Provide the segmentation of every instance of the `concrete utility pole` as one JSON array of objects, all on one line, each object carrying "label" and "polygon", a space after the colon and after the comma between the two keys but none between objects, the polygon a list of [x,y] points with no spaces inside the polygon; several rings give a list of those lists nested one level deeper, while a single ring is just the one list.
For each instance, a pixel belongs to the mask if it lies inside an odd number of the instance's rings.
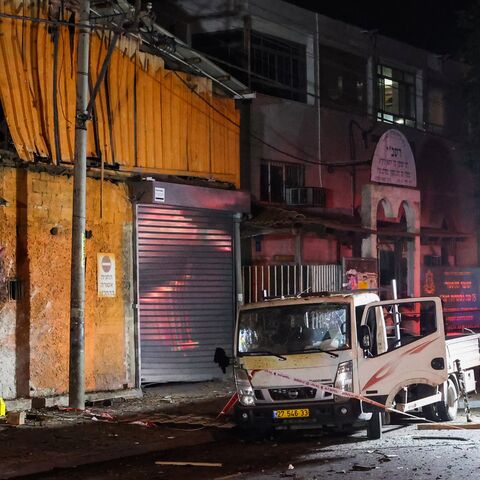
[{"label": "concrete utility pole", "polygon": [[90,14],[90,0],[80,0],[80,27],[78,39],[76,102],[75,146],[72,226],[71,283],[70,320],[70,352],[69,375],[69,407],[83,410],[85,406],[85,353],[84,349],[85,293],[85,236],[86,214],[86,164],[88,105],[89,86],[88,77],[89,72]]}]

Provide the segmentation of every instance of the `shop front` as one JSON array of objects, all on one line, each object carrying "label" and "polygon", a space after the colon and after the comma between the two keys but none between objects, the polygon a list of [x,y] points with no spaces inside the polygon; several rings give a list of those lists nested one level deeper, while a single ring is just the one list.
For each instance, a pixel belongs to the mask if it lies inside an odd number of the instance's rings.
[{"label": "shop front", "polygon": [[142,181],[134,185],[136,225],[137,275],[137,306],[140,383],[156,383],[209,380],[219,376],[219,368],[212,362],[216,346],[231,352],[232,332],[235,311],[236,271],[235,252],[239,247],[235,233],[242,213],[249,211],[249,196],[243,192],[153,181]]}]

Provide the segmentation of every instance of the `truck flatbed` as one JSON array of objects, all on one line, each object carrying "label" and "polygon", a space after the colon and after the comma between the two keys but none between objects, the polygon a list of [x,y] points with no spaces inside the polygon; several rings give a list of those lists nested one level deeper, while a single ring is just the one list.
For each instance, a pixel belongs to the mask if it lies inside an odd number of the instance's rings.
[{"label": "truck flatbed", "polygon": [[480,364],[480,333],[475,334],[470,334],[458,336],[446,336],[447,360],[447,366],[449,374],[455,372],[457,369],[455,364],[455,360],[460,359],[462,369],[464,370],[476,367]]}]

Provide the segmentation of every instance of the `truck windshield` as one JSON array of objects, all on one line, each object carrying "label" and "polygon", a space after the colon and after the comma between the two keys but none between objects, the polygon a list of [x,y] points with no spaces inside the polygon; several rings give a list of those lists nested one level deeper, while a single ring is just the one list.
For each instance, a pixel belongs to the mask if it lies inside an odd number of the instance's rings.
[{"label": "truck windshield", "polygon": [[330,303],[294,305],[261,308],[242,311],[239,317],[238,340],[238,353],[253,353],[258,352],[259,355],[269,352],[276,354],[301,353],[341,350],[350,348],[349,343],[350,334],[349,325],[349,305],[344,303]]}]

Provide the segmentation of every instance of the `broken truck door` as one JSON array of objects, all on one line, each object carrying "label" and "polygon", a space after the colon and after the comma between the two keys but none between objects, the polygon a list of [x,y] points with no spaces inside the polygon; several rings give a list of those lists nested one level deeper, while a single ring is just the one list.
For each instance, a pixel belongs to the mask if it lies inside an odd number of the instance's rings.
[{"label": "broken truck door", "polygon": [[371,303],[365,307],[359,331],[359,349],[357,357],[358,387],[360,394],[378,401],[389,407],[393,404],[395,396],[406,386],[415,384],[440,385],[448,379],[442,308],[440,298],[427,297],[377,302]]}]

